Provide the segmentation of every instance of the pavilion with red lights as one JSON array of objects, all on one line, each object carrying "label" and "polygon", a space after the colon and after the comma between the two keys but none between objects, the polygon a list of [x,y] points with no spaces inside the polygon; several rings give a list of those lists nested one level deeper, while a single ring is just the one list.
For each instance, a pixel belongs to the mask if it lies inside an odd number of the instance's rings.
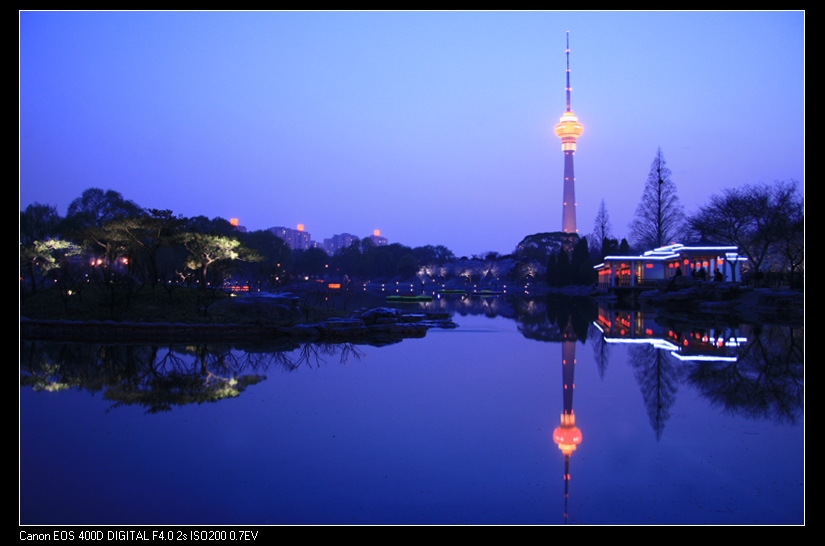
[{"label": "pavilion with red lights", "polygon": [[658,282],[680,276],[691,276],[698,280],[733,282],[737,280],[737,264],[747,258],[740,256],[738,246],[720,245],[703,242],[689,245],[675,243],[651,250],[637,256],[606,256],[601,264],[594,267],[598,274],[598,285],[600,289],[609,290],[616,287],[641,289],[654,287]]}]

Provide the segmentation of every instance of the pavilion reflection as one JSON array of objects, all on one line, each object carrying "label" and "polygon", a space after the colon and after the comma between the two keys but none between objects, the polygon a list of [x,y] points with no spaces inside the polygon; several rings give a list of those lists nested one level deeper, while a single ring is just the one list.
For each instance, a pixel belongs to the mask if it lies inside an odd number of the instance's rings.
[{"label": "pavilion reflection", "polygon": [[600,305],[598,309],[598,318],[593,324],[599,329],[606,343],[623,343],[645,345],[667,351],[674,357],[683,361],[737,361],[740,347],[747,343],[747,325],[720,325],[705,327],[672,324],[668,325],[659,322],[657,313],[637,310],[621,310],[611,309],[605,305]]},{"label": "pavilion reflection", "polygon": [[739,414],[754,418],[793,423],[802,417],[804,401],[804,327],[784,324],[757,324],[707,319],[701,321],[640,310],[618,310],[600,304],[592,338],[596,362],[603,376],[610,357],[610,345],[629,345],[628,362],[640,387],[651,424],[658,439],[669,416],[669,410],[675,402],[678,384],[685,384],[695,388],[713,404],[732,414]]}]

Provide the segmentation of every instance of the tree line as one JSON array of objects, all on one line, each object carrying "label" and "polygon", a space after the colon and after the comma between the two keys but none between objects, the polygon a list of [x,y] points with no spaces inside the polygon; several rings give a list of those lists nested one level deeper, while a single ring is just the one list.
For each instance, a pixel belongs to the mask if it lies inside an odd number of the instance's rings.
[{"label": "tree line", "polygon": [[601,201],[591,236],[591,258],[598,263],[607,255],[627,255],[646,251],[676,242],[688,244],[714,244],[735,245],[748,260],[742,268],[752,283],[759,284],[769,281],[775,284],[783,283],[800,289],[803,284],[804,262],[804,197],[798,183],[794,181],[779,181],[746,185],[722,190],[720,194],[712,195],[707,203],[691,214],[686,214],[679,200],[676,187],[661,148],[659,148],[650,167],[641,199],[629,228],[630,244],[623,238],[620,244],[614,236],[605,201]]},{"label": "tree line", "polygon": [[181,286],[198,288],[204,292],[225,289],[230,285],[248,286],[251,290],[270,291],[297,280],[347,276],[352,279],[411,278],[419,271],[419,264],[443,264],[456,259],[451,250],[441,245],[412,248],[398,243],[376,247],[368,237],[330,256],[320,248],[290,249],[285,242],[269,230],[241,231],[224,218],[188,217],[176,215],[170,210],[143,208],[115,191],[89,188],[70,204],[65,217],[61,217],[54,206],[35,203],[20,212],[20,277],[22,298],[49,285],[58,285],[67,305],[70,298],[81,298],[87,286],[94,286],[105,294],[112,307],[126,302],[143,286],[163,286],[170,294]]},{"label": "tree line", "polygon": [[163,286],[170,294],[180,286],[197,287],[204,293],[226,288],[228,284],[248,286],[250,290],[271,291],[299,279],[396,280],[444,281],[452,278],[468,282],[502,281],[545,282],[550,286],[587,285],[595,282],[592,268],[606,256],[637,253],[674,242],[692,243],[703,242],[736,245],[749,260],[743,270],[755,282],[773,281],[802,287],[804,268],[804,197],[796,181],[749,185],[723,190],[692,214],[685,215],[663,153],[658,149],[650,168],[635,218],[628,228],[630,241],[614,237],[606,204],[602,199],[592,233],[587,237],[557,232],[527,235],[509,255],[494,253],[458,258],[444,245],[411,247],[397,243],[376,247],[368,237],[330,255],[318,248],[291,250],[284,241],[268,230],[242,232],[225,219],[175,215],[168,209],[144,209],[114,190],[88,189],[70,204],[63,218],[52,205],[33,203],[20,213],[20,268],[21,298],[49,284],[58,286],[66,304],[90,285],[96,285],[112,308],[128,301],[143,286]]}]

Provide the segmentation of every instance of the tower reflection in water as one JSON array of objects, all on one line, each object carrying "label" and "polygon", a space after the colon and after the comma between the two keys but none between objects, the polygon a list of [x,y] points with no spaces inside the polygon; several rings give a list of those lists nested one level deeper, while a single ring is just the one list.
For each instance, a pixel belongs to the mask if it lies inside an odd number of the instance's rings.
[{"label": "tower reflection in water", "polygon": [[582,433],[576,425],[576,419],[573,407],[573,395],[575,387],[574,376],[576,357],[576,336],[571,323],[569,322],[563,333],[562,350],[563,398],[563,410],[560,417],[560,423],[553,433],[553,439],[564,456],[564,520],[567,524],[568,518],[569,485],[570,479],[570,457],[582,440]]}]

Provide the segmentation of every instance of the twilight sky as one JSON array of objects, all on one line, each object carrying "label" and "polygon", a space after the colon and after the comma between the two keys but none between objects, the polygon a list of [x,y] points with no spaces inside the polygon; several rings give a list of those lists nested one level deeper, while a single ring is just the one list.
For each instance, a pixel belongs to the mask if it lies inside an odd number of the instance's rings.
[{"label": "twilight sky", "polygon": [[804,180],[804,12],[457,12],[451,13],[303,12],[20,12],[19,17],[20,57],[20,209],[34,202],[55,205],[64,216],[69,203],[89,187],[116,190],[143,207],[171,209],[175,214],[235,217],[250,230],[303,223],[316,241],[345,231],[362,237],[377,229],[391,241],[409,245],[444,244],[460,256],[494,250],[507,254],[526,234],[561,230],[563,155],[553,127],[565,109],[565,31],[570,29],[572,109],[584,126],[575,159],[579,233],[591,233],[600,201],[604,198],[616,237],[626,236],[657,148],[661,146],[687,214],[723,188],[776,180]]}]

